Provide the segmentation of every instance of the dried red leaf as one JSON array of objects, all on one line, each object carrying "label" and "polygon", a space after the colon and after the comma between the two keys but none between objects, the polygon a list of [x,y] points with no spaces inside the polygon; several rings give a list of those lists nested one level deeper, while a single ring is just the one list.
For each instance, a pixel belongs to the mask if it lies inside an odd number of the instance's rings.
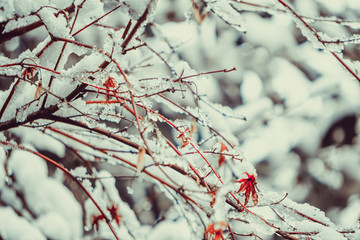
[{"label": "dried red leaf", "polygon": [[220,152],[222,152],[226,150],[227,151],[229,151],[227,147],[224,143],[221,142],[220,145],[221,143],[221,147]]},{"label": "dried red leaf", "polygon": [[103,85],[107,90],[106,91],[106,102],[108,102],[110,98],[110,90],[108,89],[113,88],[117,87],[116,86],[116,84],[113,77],[108,77],[108,78]]},{"label": "dried red leaf", "polygon": [[189,144],[189,141],[187,140],[182,142],[184,143],[179,147],[182,148],[183,148]]},{"label": "dried red leaf", "polygon": [[112,205],[111,207],[107,207],[107,209],[110,213],[112,220],[116,220],[115,221],[119,227],[120,224],[120,221],[122,216],[118,213],[118,206]]},{"label": "dried red leaf", "polygon": [[217,193],[213,192],[211,193],[210,193],[212,197],[212,201],[210,203],[211,208],[213,208],[214,205],[216,201],[216,194]]},{"label": "dried red leaf", "polygon": [[113,77],[108,77],[108,78],[103,85],[103,86],[107,88],[108,89],[117,87],[116,86],[116,84]]},{"label": "dried red leaf", "polygon": [[190,131],[190,134],[194,134],[196,131],[196,122],[195,119],[192,123]]},{"label": "dried red leaf", "polygon": [[252,199],[252,200],[255,206],[257,205],[258,201],[258,195],[256,191],[255,186],[252,190],[252,195],[251,193]]},{"label": "dried red leaf", "polygon": [[[120,225],[120,221],[122,216],[118,213],[118,206],[115,206],[114,203],[111,207],[107,207],[107,209],[110,213],[112,219],[113,221],[114,219],[118,226]],[[105,217],[101,214],[97,214],[99,215],[93,215],[92,218],[92,228],[94,228],[94,226],[97,231],[99,230],[99,222],[105,220]]]},{"label": "dried red leaf", "polygon": [[34,99],[38,99],[40,96],[43,88],[42,87],[42,81],[39,81],[39,83],[36,91],[34,97]]},{"label": "dried red leaf", "polygon": [[180,148],[183,148],[189,144],[189,138],[185,136],[185,132],[190,133],[192,132],[187,128],[184,132],[180,132],[180,134],[176,137],[179,138],[182,140],[182,146],[181,144]]},{"label": "dried red leaf", "polygon": [[35,70],[37,69],[34,67],[26,67],[23,73],[22,72],[22,77],[29,80],[33,78],[34,73],[34,69]]},{"label": "dried red leaf", "polygon": [[222,154],[221,153],[218,161],[219,163],[219,167],[223,165],[225,163],[225,159],[226,160],[224,155]]},{"label": "dried red leaf", "polygon": [[216,240],[224,240],[223,233],[223,229],[226,225],[226,223],[225,222],[221,222],[219,223],[215,223],[209,224],[207,228],[204,233],[204,239],[207,240],[211,240],[209,239]]},{"label": "dried red leaf", "polygon": [[255,206],[257,205],[258,201],[258,196],[256,190],[256,183],[257,185],[256,179],[254,175],[251,175],[246,172],[245,173],[247,176],[247,178],[244,178],[237,181],[238,183],[242,183],[241,184],[238,191],[236,192],[245,192],[245,199],[244,206],[246,206],[249,200],[250,196]]},{"label": "dried red leaf", "polygon": [[194,0],[192,0],[193,6],[193,10],[196,22],[199,24],[203,23],[202,22],[209,14],[208,12],[204,13],[200,13],[202,12],[199,7]]},{"label": "dried red leaf", "polygon": [[226,160],[224,155],[222,154],[221,153],[225,151],[228,151],[228,149],[226,145],[222,142],[219,144],[221,145],[220,150],[220,156],[218,161],[219,165],[219,167],[223,165],[225,163],[225,159]]},{"label": "dried red leaf", "polygon": [[139,150],[137,162],[137,169],[140,173],[144,168],[145,164],[145,156],[144,158],[146,151],[147,150],[143,147],[141,146],[140,145]]},{"label": "dried red leaf", "polygon": [[105,220],[104,216],[101,214],[97,215],[93,215],[92,218],[92,227],[93,229],[95,225],[95,228],[98,232],[99,228],[99,222],[103,220]]},{"label": "dried red leaf", "polygon": [[181,139],[185,138],[185,133],[184,132],[180,132],[180,133],[177,137],[177,138],[181,138]]}]

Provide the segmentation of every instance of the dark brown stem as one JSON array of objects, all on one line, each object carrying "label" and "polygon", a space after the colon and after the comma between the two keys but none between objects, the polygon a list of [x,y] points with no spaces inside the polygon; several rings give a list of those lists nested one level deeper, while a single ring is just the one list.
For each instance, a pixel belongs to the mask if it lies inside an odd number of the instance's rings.
[{"label": "dark brown stem", "polygon": [[125,39],[126,36],[132,24],[131,18],[125,28],[121,38],[124,39]]},{"label": "dark brown stem", "polygon": [[135,25],[129,34],[124,41],[121,46],[123,50],[124,51],[127,46],[141,25],[146,19],[149,12],[149,10],[150,4],[149,4],[142,15],[137,21]]},{"label": "dark brown stem", "polygon": [[[19,28],[17,28],[9,32],[3,33],[1,33],[0,41],[0,45],[1,44],[13,38],[24,34],[44,25],[44,23],[40,20],[38,21],[33,23]],[[72,3],[72,5],[66,8],[61,10],[58,13],[54,14],[57,15],[64,11],[71,13],[75,10],[75,7]]]},{"label": "dark brown stem", "polygon": [[[24,122],[18,122],[15,118],[7,121],[5,122],[0,123],[0,131],[8,130],[9,129],[23,125],[26,123],[31,122],[38,119],[45,118],[50,116],[54,113],[59,110],[59,106],[58,105],[54,105],[49,107],[35,112],[28,115]],[[85,84],[81,84],[71,92],[65,99],[65,101],[69,102],[85,89],[87,85]]]},{"label": "dark brown stem", "polygon": [[19,78],[15,83],[8,96],[0,111],[0,121],[2,117],[11,99],[15,92],[17,87],[20,82],[21,79]]}]

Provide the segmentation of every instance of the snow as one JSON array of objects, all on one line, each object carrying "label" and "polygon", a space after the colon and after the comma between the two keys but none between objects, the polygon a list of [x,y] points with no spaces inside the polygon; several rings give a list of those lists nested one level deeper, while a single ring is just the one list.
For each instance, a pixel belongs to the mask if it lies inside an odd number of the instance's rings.
[{"label": "snow", "polygon": [[142,15],[146,8],[149,3],[151,3],[152,2],[148,0],[146,1],[136,1],[124,0],[123,3],[127,5],[125,6],[129,6],[129,12],[132,18],[137,19]]},{"label": "snow", "polygon": [[260,98],[263,92],[263,84],[260,78],[255,72],[249,70],[243,73],[243,80],[240,87],[240,94],[244,103],[248,103]]},{"label": "snow", "polygon": [[297,105],[304,101],[308,98],[308,82],[305,76],[301,71],[286,60],[281,58],[277,58],[272,60],[268,67],[273,71],[272,81],[273,87],[278,95],[280,99],[283,99],[287,105]]},{"label": "snow", "polygon": [[[290,30],[292,26],[292,21],[289,17],[277,15],[273,17],[268,21],[264,19],[257,15],[248,13],[244,14],[246,19],[247,31],[244,37],[246,40],[252,44],[257,45],[264,47],[268,51],[273,52],[281,50],[281,48],[294,46],[295,40]],[[258,28],[259,24],[263,27]],[[278,37],[281,36],[281,38]]]},{"label": "snow", "polygon": [[303,0],[301,1],[296,1],[294,6],[296,7],[297,11],[303,15],[310,16],[312,17],[317,15],[318,11],[319,11],[319,7],[316,3],[315,1],[309,0]]},{"label": "snow", "polygon": [[328,0],[316,0],[319,2],[329,11],[333,14],[338,14],[342,12],[346,9],[346,1]]},{"label": "snow", "polygon": [[14,8],[14,12],[18,13],[20,15],[27,15],[31,13],[31,12],[35,12],[40,9],[43,5],[47,5],[49,1],[45,0],[34,1],[28,0],[23,1],[21,0],[13,0],[12,3]]},{"label": "snow", "polygon": [[[24,151],[18,150],[13,151],[9,160],[9,165],[8,167],[10,172],[14,174],[17,180],[21,185],[25,186],[29,185],[30,186],[35,182],[40,182],[46,178],[47,178],[47,170],[48,172],[47,166],[44,160],[37,156],[31,153]],[[32,146],[27,146],[30,147]]]},{"label": "snow", "polygon": [[17,128],[19,129],[15,129],[11,130],[12,133],[19,137],[21,137],[24,144],[30,144],[36,148],[38,150],[45,151],[49,151],[57,155],[58,157],[63,158],[65,155],[65,147],[62,143],[50,136],[45,135],[45,136],[40,132],[36,130],[29,128]]},{"label": "snow", "polygon": [[[83,3],[81,10],[82,9],[79,13],[73,32],[77,31],[91,22],[105,14],[103,4],[101,1],[93,0],[88,0]],[[83,2],[84,1],[81,1],[77,0],[75,4],[79,4]]]},{"label": "snow", "polygon": [[63,234],[72,236],[73,237],[78,237],[82,235],[81,225],[81,209],[74,197],[66,187],[57,181],[47,177],[47,166],[44,160],[28,152],[20,150],[14,150],[11,155],[9,161],[9,171],[14,174],[16,181],[24,192],[27,202],[28,207],[36,214],[40,216],[54,212],[54,213],[58,214],[56,218],[62,218],[62,223],[60,224],[66,223],[66,227],[62,228]]},{"label": "snow", "polygon": [[69,31],[67,28],[66,17],[65,19],[64,15],[60,14],[56,17],[55,16],[56,11],[55,9],[47,8],[42,8],[38,13],[40,17],[41,18],[50,34],[56,37],[66,38],[67,35]]},{"label": "snow", "polygon": [[11,51],[15,51],[20,45],[20,38],[18,37],[16,37],[5,43],[6,48]]},{"label": "snow", "polygon": [[329,186],[333,188],[338,189],[343,185],[344,180],[342,174],[335,170],[326,170],[323,161],[318,159],[313,159],[311,163],[309,165],[309,172],[315,176],[319,181],[323,182]]},{"label": "snow", "polygon": [[40,230],[47,238],[56,239],[70,239],[72,238],[71,233],[68,229],[69,227],[67,220],[63,218],[60,214],[54,212],[50,212],[40,216],[36,221],[36,225],[38,226]]},{"label": "snow", "polygon": [[4,148],[1,147],[0,150],[0,192],[3,188],[5,183],[5,171],[4,166],[6,159],[5,151]]},{"label": "snow", "polygon": [[148,237],[149,240],[176,240],[189,239],[191,238],[191,234],[189,231],[186,220],[182,218],[175,221],[164,221],[156,226],[153,231],[152,231]]},{"label": "snow", "polygon": [[359,215],[360,217],[359,206],[360,202],[359,199],[359,195],[357,194],[353,194],[355,195],[350,196],[348,200],[348,204],[344,210],[339,214],[337,216],[339,223],[344,226],[351,226],[354,222],[358,221]]},{"label": "snow", "polygon": [[348,7],[352,9],[360,9],[360,5],[358,1],[354,0],[347,0]]},{"label": "snow", "polygon": [[329,228],[326,228],[322,230],[321,229],[320,233],[315,236],[314,239],[323,239],[336,240],[347,239],[344,235],[338,232],[333,229]]},{"label": "snow", "polygon": [[247,29],[245,22],[242,16],[239,12],[235,10],[232,4],[232,1],[206,1],[208,5],[209,10],[210,9],[219,17],[224,21],[239,31],[246,31]]},{"label": "snow", "polygon": [[37,228],[24,218],[17,215],[12,208],[8,207],[0,207],[0,233],[3,238],[8,239],[17,239],[21,240],[32,239],[45,240],[46,238]]}]

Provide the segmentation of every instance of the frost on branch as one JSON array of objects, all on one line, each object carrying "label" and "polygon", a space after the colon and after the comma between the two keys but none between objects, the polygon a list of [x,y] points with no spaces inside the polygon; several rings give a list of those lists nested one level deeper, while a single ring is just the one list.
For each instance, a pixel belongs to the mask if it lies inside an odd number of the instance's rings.
[{"label": "frost on branch", "polygon": [[0,9],[0,215],[0,239],[21,239],[22,228],[31,238],[41,239],[237,239],[272,239],[276,235],[286,239],[359,239],[359,166],[358,121],[360,100],[358,55],[360,6],[356,1],[317,1],[299,0],[291,1],[185,0],[108,1],[92,0],[60,1],[22,1],[8,0]]}]

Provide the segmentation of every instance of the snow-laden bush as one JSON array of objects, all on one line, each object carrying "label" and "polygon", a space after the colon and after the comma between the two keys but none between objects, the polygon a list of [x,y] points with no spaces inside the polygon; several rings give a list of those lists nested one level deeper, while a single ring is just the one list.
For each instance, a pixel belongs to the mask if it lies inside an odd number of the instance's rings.
[{"label": "snow-laden bush", "polygon": [[0,239],[216,239],[270,239],[277,235],[287,239],[359,239],[359,145],[357,141],[357,125],[360,103],[359,77],[360,5],[356,0],[339,1],[311,0],[261,0],[251,1],[229,0],[137,0],[66,0],[60,1],[6,0],[0,4],[0,131]]}]

